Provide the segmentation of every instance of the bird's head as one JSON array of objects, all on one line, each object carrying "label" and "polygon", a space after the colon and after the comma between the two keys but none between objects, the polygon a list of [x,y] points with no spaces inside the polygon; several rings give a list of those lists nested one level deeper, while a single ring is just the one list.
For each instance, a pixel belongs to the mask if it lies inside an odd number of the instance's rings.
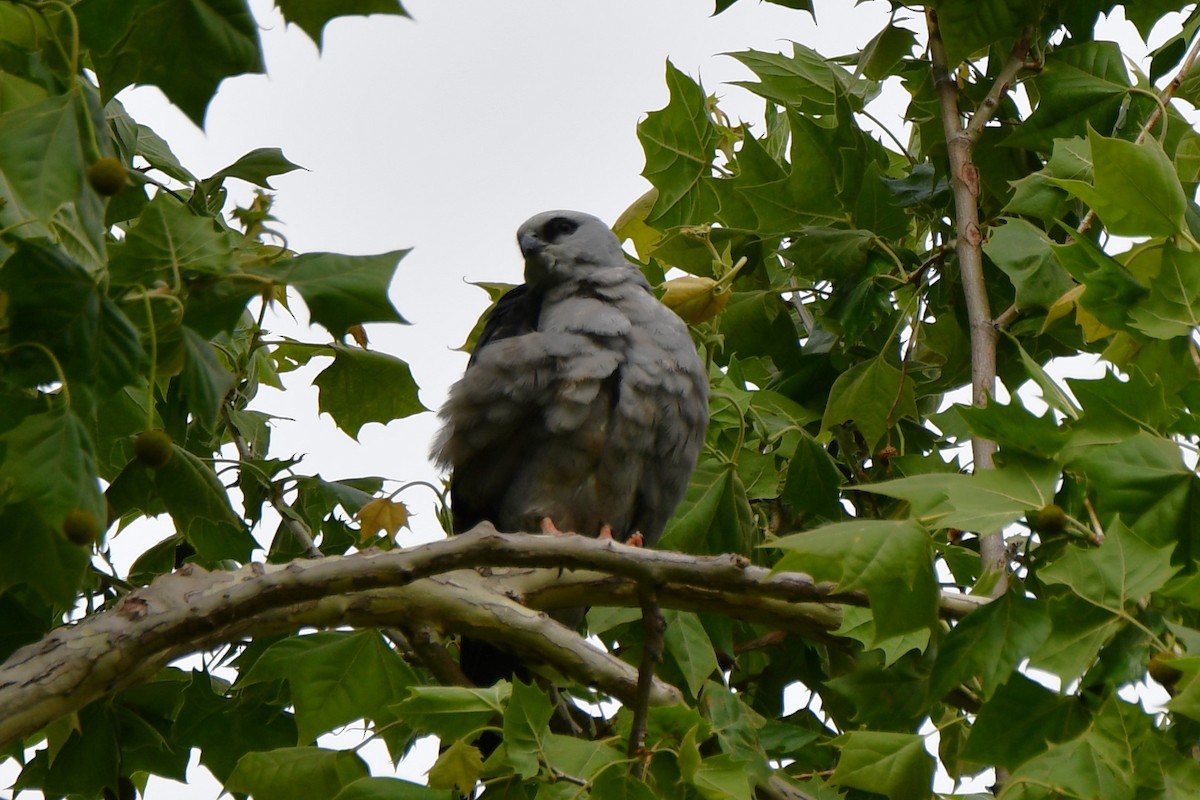
[{"label": "bird's head", "polygon": [[525,278],[528,284],[538,286],[552,285],[597,268],[628,265],[620,243],[610,228],[598,218],[581,212],[565,210],[542,212],[528,220],[518,229],[517,239],[526,263]]}]

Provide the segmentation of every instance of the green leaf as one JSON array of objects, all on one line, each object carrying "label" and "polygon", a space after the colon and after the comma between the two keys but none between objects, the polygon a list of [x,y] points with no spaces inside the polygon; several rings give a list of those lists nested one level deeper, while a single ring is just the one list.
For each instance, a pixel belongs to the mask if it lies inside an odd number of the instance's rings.
[{"label": "green leaf", "polygon": [[838,376],[829,392],[829,397],[820,428],[825,431],[849,421],[853,421],[870,447],[875,448],[888,430],[896,425],[902,416],[918,418],[912,381],[905,378],[902,372],[881,357],[857,364]]},{"label": "green leaf", "polygon": [[541,741],[547,765],[560,772],[584,780],[589,780],[600,774],[619,771],[615,770],[602,773],[608,767],[623,761],[627,758],[624,753],[600,741],[589,741],[570,736],[547,732]]},{"label": "green leaf", "polygon": [[1000,798],[1043,797],[1044,786],[1054,786],[1057,797],[1080,799],[1102,797],[1114,800],[1133,800],[1138,779],[1133,763],[1134,754],[1150,725],[1149,718],[1137,707],[1123,702],[1114,695],[1109,697],[1089,727],[1079,737],[1055,746],[1017,767],[1009,777]]},{"label": "green leaf", "polygon": [[985,535],[995,533],[1009,523],[1023,516],[1027,509],[1040,508],[1052,502],[1061,469],[1053,463],[1015,459],[999,468],[979,471],[971,475],[953,474],[926,474],[879,483],[859,485],[856,489],[906,500],[912,507],[912,515],[934,528],[957,528]]},{"label": "green leaf", "polygon": [[393,778],[370,777],[357,780],[349,784],[335,796],[334,800],[455,800],[454,795],[447,791],[434,789],[420,784]]},{"label": "green leaf", "polygon": [[1058,426],[1052,413],[1037,418],[1016,401],[1005,406],[993,399],[984,407],[955,406],[956,410],[967,424],[973,434],[993,441],[1007,451],[1015,451],[1041,458],[1054,458],[1069,439],[1069,433]]},{"label": "green leaf", "polygon": [[477,780],[483,768],[481,753],[477,748],[462,741],[456,741],[444,749],[428,773],[429,786],[436,789],[456,790],[461,796],[470,794],[474,789]]},{"label": "green leaf", "polygon": [[835,106],[835,92],[857,94],[860,105],[866,90],[865,82],[857,81],[842,67],[832,63],[815,51],[799,43],[791,42],[792,56],[752,50],[726,54],[736,59],[758,76],[759,82],[739,81],[730,82],[780,105],[801,108],[807,114],[832,114]]},{"label": "green leaf", "polygon": [[173,728],[173,738],[186,747],[200,748],[200,762],[223,782],[234,770],[239,759],[248,752],[290,747],[296,740],[296,731],[292,715],[283,709],[276,698],[267,696],[264,691],[270,687],[259,686],[226,695],[227,685],[204,672],[194,671],[187,687],[180,692],[180,704]]},{"label": "green leaf", "polygon": [[895,73],[899,64],[904,60],[911,57],[913,49],[916,45],[916,35],[911,31],[896,25],[890,19],[888,24],[862,48],[859,54],[857,69],[859,73],[871,80],[880,81]]},{"label": "green leaf", "polygon": [[700,85],[674,67],[668,59],[666,77],[670,95],[668,105],[659,111],[650,112],[638,126],[637,134],[646,154],[646,164],[642,174],[658,191],[658,200],[645,222],[658,230],[707,220],[716,208],[715,196],[708,184],[714,152],[720,137],[709,116],[706,96]]},{"label": "green leaf", "polygon": [[63,204],[80,198],[85,190],[85,161],[80,130],[81,114],[86,113],[77,102],[78,95],[73,92],[50,97],[40,102],[0,114],[0,195],[15,206],[16,217],[23,221],[31,217],[47,222]]},{"label": "green leaf", "polygon": [[305,169],[285,158],[280,148],[258,148],[244,155],[232,164],[218,171],[203,182],[207,184],[218,184],[226,178],[231,177],[240,179],[270,190],[274,189],[269,182],[270,177],[283,174],[299,169]]},{"label": "green leaf", "polygon": [[1030,658],[1031,665],[1058,675],[1066,685],[1082,676],[1092,665],[1101,648],[1114,636],[1124,623],[1107,610],[1071,595],[1065,595],[1050,600],[1047,605],[1053,631],[1044,644]]},{"label": "green leaf", "polygon": [[417,387],[407,363],[390,355],[335,343],[332,347],[335,360],[313,380],[319,391],[319,407],[321,412],[330,414],[339,428],[356,439],[364,424],[371,422],[386,423],[429,410],[418,399]]},{"label": "green leaf", "polygon": [[698,464],[692,476],[685,499],[668,525],[659,547],[697,554],[749,553],[755,529],[753,514],[735,464],[705,459]]},{"label": "green leaf", "polygon": [[1187,200],[1171,162],[1155,138],[1137,143],[1102,136],[1090,129],[1089,138],[1095,175],[1094,186],[1078,180],[1053,179],[1054,183],[1081,199],[1095,210],[1111,234],[1127,236],[1171,236],[1185,229],[1184,216]]},{"label": "green leaf", "polygon": [[1143,432],[1125,441],[1111,445],[1098,445],[1084,451],[1068,465],[1086,475],[1102,524],[1109,525],[1116,514],[1150,546],[1161,546],[1187,540],[1195,508],[1190,504],[1198,486],[1197,476],[1184,464],[1178,445],[1170,440]]},{"label": "green leaf", "polygon": [[296,289],[305,301],[313,321],[325,327],[337,338],[343,337],[351,325],[373,322],[407,323],[388,298],[388,289],[400,261],[409,251],[400,250],[372,256],[352,256],[329,253],[312,253],[301,255],[286,264],[272,266],[267,276]]},{"label": "green leaf", "polygon": [[964,760],[977,764],[995,764],[1011,769],[1048,748],[1048,742],[1061,742],[1076,736],[1086,723],[1085,711],[1074,699],[1062,697],[1018,672],[1005,682],[981,708],[968,736],[962,755]]},{"label": "green leaf", "polygon": [[829,781],[835,785],[861,789],[885,795],[893,800],[903,800],[929,796],[931,791],[935,762],[925,749],[923,737],[918,735],[869,731],[855,731],[835,738],[832,743],[840,748],[840,758]]},{"label": "green leaf", "polygon": [[1035,307],[1047,308],[1073,287],[1071,277],[1055,260],[1049,237],[1041,230],[1021,219],[1010,218],[1001,226],[993,230],[983,248],[984,252],[1011,280],[1016,291],[1016,305],[1020,310]]},{"label": "green leaf", "polygon": [[1172,547],[1153,548],[1125,526],[1119,518],[1106,528],[1104,542],[1098,547],[1087,549],[1073,547],[1053,563],[1039,571],[1039,576],[1045,583],[1066,585],[1080,598],[1116,614],[1122,614],[1127,607],[1164,586],[1178,569],[1170,564]]},{"label": "green leaf", "polygon": [[22,240],[0,270],[0,289],[7,293],[8,341],[10,349],[6,366],[21,375],[31,385],[56,382],[62,377],[44,352],[38,352],[36,348],[49,348],[65,374],[69,390],[83,395],[91,386],[106,394],[133,382],[145,358],[137,333],[127,318],[99,288],[94,278],[55,247],[37,240]]},{"label": "green leaf", "polygon": [[[243,563],[248,562],[251,554],[258,546],[232,508],[225,488],[209,464],[175,444],[173,458],[162,468],[153,472],[153,486],[175,522],[177,528],[195,549],[202,563],[211,564],[230,559]],[[147,470],[135,464],[130,469]]]},{"label": "green leaf", "polygon": [[666,609],[662,610],[667,624],[663,639],[665,653],[674,663],[684,677],[688,689],[693,696],[698,695],[700,689],[718,667],[715,651],[706,631],[695,614]]},{"label": "green leaf", "polygon": [[104,528],[107,515],[98,480],[92,442],[83,423],[69,408],[60,405],[48,411],[26,417],[21,423],[0,435],[0,484],[7,487],[5,502],[11,504],[23,501],[29,503],[37,514],[51,528],[59,528],[70,511],[80,509],[93,515],[100,529]]},{"label": "green leaf", "polygon": [[72,607],[89,561],[90,552],[66,540],[59,526],[52,526],[39,516],[40,510],[27,503],[11,503],[0,507],[0,590],[25,583],[43,599],[59,608]]},{"label": "green leaf", "polygon": [[1019,663],[1040,647],[1051,633],[1051,622],[1043,613],[1044,609],[1036,602],[1011,592],[1007,592],[964,618],[953,628],[940,649],[931,679],[931,691],[934,697],[942,697],[953,688],[973,677],[978,676],[985,701],[1012,676]]},{"label": "green leaf", "polygon": [[502,712],[511,691],[510,685],[506,681],[485,689],[459,687],[411,686],[409,697],[401,702],[391,706],[391,710],[407,724],[420,731],[439,736],[443,741],[463,739],[477,732]]},{"label": "green leaf", "polygon": [[1126,328],[1130,308],[1147,294],[1147,290],[1130,272],[1127,268],[1101,250],[1098,245],[1084,237],[1075,237],[1071,243],[1066,245],[1052,245],[1056,258],[1075,280],[1087,288],[1077,302],[1087,311],[1107,326],[1120,329]]},{"label": "green leaf", "polygon": [[331,800],[348,785],[368,776],[368,767],[354,751],[335,751],[314,747],[295,747],[248,753],[239,760],[237,766],[224,784],[226,791],[252,794],[255,800],[291,800],[300,796],[312,800]]},{"label": "green leaf", "polygon": [[240,678],[242,685],[279,678],[287,679],[296,711],[298,745],[312,742],[321,734],[358,719],[378,719],[378,712],[392,700],[402,697],[417,679],[410,667],[372,631],[342,632],[338,631],[290,637],[271,645]]},{"label": "green leaf", "polygon": [[150,287],[159,280],[178,288],[181,279],[198,275],[221,275],[232,271],[233,249],[230,237],[217,232],[211,219],[197,215],[165,192],[161,192],[146,206],[123,240],[111,246],[110,276],[116,285]]},{"label": "green leaf", "polygon": [[1165,339],[1190,336],[1200,324],[1200,255],[1168,244],[1162,248],[1161,271],[1150,281],[1150,295],[1141,299],[1129,313],[1130,325],[1151,337]]},{"label": "green leaf", "polygon": [[317,44],[319,49],[323,47],[323,35],[328,22],[339,16],[383,14],[409,17],[399,0],[278,0],[277,5],[288,23],[297,25]]},{"label": "green leaf", "polygon": [[932,569],[932,549],[928,533],[914,521],[857,520],[824,526],[813,531],[782,537],[770,545],[786,551],[774,569],[806,572],[818,581],[827,580],[835,582],[841,591],[863,591],[868,596],[875,620],[877,640],[881,641],[896,635],[932,626],[936,622],[938,591]]},{"label": "green leaf", "polygon": [[[1009,146],[1026,148],[1046,153],[1057,149],[1059,141],[1086,135],[1090,129],[1105,132],[1114,132],[1128,98],[1131,86],[1120,45],[1109,41],[1087,41],[1052,49],[1046,54],[1044,66],[1034,80],[1039,96],[1037,108],[1031,116],[1018,126],[1006,142]],[[1064,174],[1051,170],[1055,178],[1082,177]]]},{"label": "green leaf", "polygon": [[214,345],[186,326],[181,329],[187,355],[181,376],[183,396],[198,420],[210,430],[214,429],[223,402],[236,383],[238,379],[219,362]]},{"label": "green leaf", "polygon": [[1169,660],[1170,667],[1178,670],[1183,676],[1180,680],[1175,693],[1167,705],[1168,709],[1174,713],[1183,715],[1200,722],[1200,655]]},{"label": "green leaf", "polygon": [[517,774],[527,779],[537,774],[540,769],[541,761],[542,740],[549,731],[548,724],[554,713],[554,706],[539,687],[517,680],[512,683],[512,693],[503,718],[503,737],[509,763]]},{"label": "green leaf", "polygon": [[727,754],[718,754],[704,759],[686,777],[699,794],[707,800],[750,800],[754,795],[751,776],[747,771],[745,762],[736,760]]},{"label": "green leaf", "polygon": [[256,22],[245,0],[147,0],[131,4],[120,0],[82,0],[75,9],[83,42],[92,50],[92,59],[106,100],[131,84],[155,85],[198,126],[202,127],[208,106],[222,79],[240,74],[264,72]]},{"label": "green leaf", "polygon": [[843,510],[839,500],[839,490],[845,479],[835,463],[823,446],[809,435],[805,434],[798,438],[796,448],[789,462],[787,479],[780,497],[796,511],[810,513],[829,520],[836,520],[842,517]]}]

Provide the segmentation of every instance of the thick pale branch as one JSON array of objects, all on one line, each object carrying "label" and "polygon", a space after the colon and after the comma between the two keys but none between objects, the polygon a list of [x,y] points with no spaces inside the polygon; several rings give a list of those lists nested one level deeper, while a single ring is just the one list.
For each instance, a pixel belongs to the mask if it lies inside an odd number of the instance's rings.
[{"label": "thick pale branch", "polygon": [[[478,532],[399,551],[365,553],[278,565],[252,564],[235,571],[211,573],[189,566],[126,595],[115,607],[49,633],[43,640],[16,651],[0,668],[0,747],[37,732],[48,723],[118,689],[147,680],[172,659],[250,636],[343,624],[380,627],[402,622],[407,626],[445,628],[504,645],[625,702],[632,702],[638,678],[635,669],[587,645],[577,634],[518,602],[526,595],[533,605],[545,608],[604,602],[638,605],[637,582],[658,586],[658,602],[665,607],[708,608],[805,631],[828,632],[841,621],[831,602],[862,604],[860,595],[835,596],[830,589],[799,573],[772,574],[736,556],[696,557],[583,538],[496,533],[490,526],[480,526]],[[970,598],[948,596],[943,602],[943,614],[959,617],[980,603]],[[548,567],[539,573],[507,572],[485,577],[468,568],[481,566]],[[570,586],[579,576],[559,569],[591,569],[592,587],[583,595],[570,595]],[[673,688],[658,682],[651,701],[661,705],[679,700]]]}]

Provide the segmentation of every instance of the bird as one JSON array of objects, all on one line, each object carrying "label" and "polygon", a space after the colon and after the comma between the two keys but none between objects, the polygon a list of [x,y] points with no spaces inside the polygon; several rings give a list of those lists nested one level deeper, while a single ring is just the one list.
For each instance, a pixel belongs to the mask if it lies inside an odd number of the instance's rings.
[{"label": "bird", "polygon": [[[535,215],[518,228],[517,241],[524,260],[524,283],[506,292],[490,312],[461,379],[452,386],[438,416],[443,424],[430,451],[435,464],[450,471],[449,489],[453,534],[462,533],[487,520],[500,532],[572,533],[653,547],[682,499],[704,441],[708,418],[708,376],[684,322],[656,298],[647,279],[626,256],[614,232],[599,218],[579,211],[555,210]],[[479,687],[524,673],[519,657],[465,637],[460,650],[461,671]],[[554,616],[566,625],[578,626],[583,610]]]}]

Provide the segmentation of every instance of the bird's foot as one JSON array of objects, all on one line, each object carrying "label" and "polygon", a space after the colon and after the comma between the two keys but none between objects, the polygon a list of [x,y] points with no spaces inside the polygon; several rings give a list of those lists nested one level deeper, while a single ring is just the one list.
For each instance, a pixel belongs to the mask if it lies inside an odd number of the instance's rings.
[{"label": "bird's foot", "polygon": [[563,531],[559,529],[551,518],[547,516],[540,519],[540,529],[542,534],[554,536],[572,536],[577,535],[572,531]]},{"label": "bird's foot", "polygon": [[636,531],[627,539],[626,544],[631,546],[640,548],[644,546],[644,537],[640,531]]},{"label": "bird's foot", "polygon": [[604,524],[601,528],[597,537],[598,540],[613,540],[613,530],[610,525]]}]

